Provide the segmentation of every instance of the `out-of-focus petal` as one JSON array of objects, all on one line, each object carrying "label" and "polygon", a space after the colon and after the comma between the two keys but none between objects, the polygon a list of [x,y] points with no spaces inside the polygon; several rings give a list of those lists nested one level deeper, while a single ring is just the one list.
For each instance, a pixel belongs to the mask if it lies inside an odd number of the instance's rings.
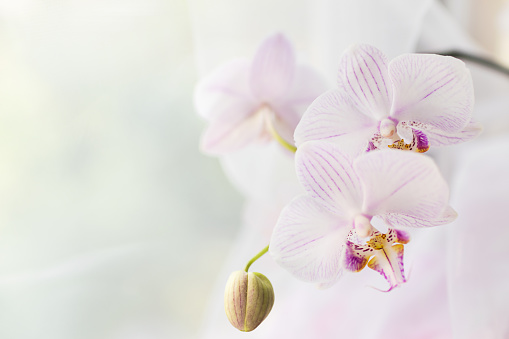
[{"label": "out-of-focus petal", "polygon": [[330,90],[322,95],[314,101],[305,113],[295,131],[295,137],[296,145],[298,146],[307,141],[314,140],[327,140],[341,143],[343,149],[349,153],[354,153],[360,150],[364,151],[367,146],[368,142],[377,130],[378,121],[372,117],[365,114],[358,110],[354,103],[345,96],[338,90]]},{"label": "out-of-focus petal", "polygon": [[295,75],[291,86],[284,99],[278,103],[288,106],[291,106],[303,113],[313,101],[330,87],[324,77],[314,69],[306,65],[297,65],[295,69]]},{"label": "out-of-focus petal", "polygon": [[295,68],[295,58],[293,48],[290,42],[283,34],[276,34],[266,39],[261,45],[254,56],[250,71],[250,86],[256,98],[262,101],[268,101],[277,100],[288,91],[294,78]]},{"label": "out-of-focus petal", "polygon": [[303,65],[299,65],[296,69],[294,80],[288,93],[281,100],[274,101],[270,104],[276,115],[291,133],[290,138],[285,138],[288,142],[293,142],[293,135],[296,127],[300,121],[302,116],[310,104],[321,94],[327,90],[327,86],[325,80],[314,70],[310,67]]},{"label": "out-of-focus petal", "polygon": [[402,121],[397,125],[398,134],[402,136],[412,133],[412,130],[422,131],[428,138],[431,147],[443,146],[461,143],[468,141],[478,136],[483,131],[482,125],[478,122],[471,120],[463,130],[455,132],[446,132],[429,125],[406,121]]},{"label": "out-of-focus petal", "polygon": [[387,57],[379,50],[369,45],[354,45],[347,50],[343,55],[340,61],[338,80],[338,84],[339,88],[347,93],[363,111],[373,116],[374,118],[381,119],[388,116],[390,112],[392,96],[392,87],[388,75],[387,62]]},{"label": "out-of-focus petal", "polygon": [[363,212],[372,215],[379,215],[389,213],[397,213],[428,220],[433,220],[440,216],[446,207],[449,195],[448,185],[441,175],[436,165],[432,159],[424,155],[411,152],[395,150],[381,150],[374,152],[370,152],[356,159],[353,165],[363,185],[364,197]]},{"label": "out-of-focus petal", "polygon": [[463,62],[455,58],[437,55],[415,54],[406,54],[393,59],[389,64],[389,73],[394,89],[394,97],[391,116],[401,121],[418,121],[446,132],[455,132],[464,129],[470,120],[472,114],[474,99],[472,79],[468,70]]},{"label": "out-of-focus petal", "polygon": [[237,120],[239,116],[244,117],[250,114],[256,109],[257,103],[253,97],[249,85],[249,80],[250,62],[246,59],[236,59],[221,66],[212,73],[201,80],[196,87],[195,91],[194,100],[197,111],[201,116],[208,120],[219,120],[228,121],[232,119]]},{"label": "out-of-focus petal", "polygon": [[326,285],[330,282],[338,279],[342,272],[341,259],[347,235],[351,227],[346,220],[328,211],[313,198],[306,194],[297,198],[284,208],[274,229],[269,249],[270,253],[276,262],[301,280]]},{"label": "out-of-focus petal", "polygon": [[391,227],[413,227],[417,228],[438,226],[450,223],[454,221],[457,217],[457,212],[448,205],[439,217],[433,219],[421,218],[406,214],[400,214],[390,213],[379,215],[386,224]]},{"label": "out-of-focus petal", "polygon": [[256,113],[246,118],[228,122],[224,121],[212,121],[202,136],[201,143],[201,148],[203,152],[211,154],[219,154],[233,152],[238,150],[245,146],[249,143],[259,138],[265,130],[265,118],[262,114]]},{"label": "out-of-focus petal", "polygon": [[343,215],[347,218],[352,218],[360,212],[362,201],[362,194],[360,182],[351,165],[351,159],[340,151],[337,145],[322,141],[314,141],[305,143],[298,148],[295,159],[297,175],[300,181],[310,195],[318,201],[329,210],[335,213]]}]

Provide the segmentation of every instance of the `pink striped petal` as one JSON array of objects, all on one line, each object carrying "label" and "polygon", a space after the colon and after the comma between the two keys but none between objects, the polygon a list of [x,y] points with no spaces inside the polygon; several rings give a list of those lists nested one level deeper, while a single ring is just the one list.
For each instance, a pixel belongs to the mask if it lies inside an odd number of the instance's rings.
[{"label": "pink striped petal", "polygon": [[329,210],[352,220],[360,211],[362,198],[362,193],[359,180],[352,167],[350,158],[340,151],[337,145],[321,141],[314,141],[302,144],[298,149],[295,157],[297,175],[300,181],[310,195]]},{"label": "pink striped petal", "polygon": [[472,79],[468,70],[463,62],[455,58],[436,55],[414,54],[405,54],[392,60],[389,65],[389,72],[394,90],[394,97],[391,116],[400,121],[415,121],[430,125],[439,130],[446,132],[455,132],[463,130],[470,120],[472,114],[474,99]]},{"label": "pink striped petal", "polygon": [[317,283],[324,287],[337,280],[342,272],[341,260],[347,235],[351,227],[346,220],[339,216],[331,213],[327,210],[313,198],[306,194],[297,198],[284,208],[274,229],[269,249],[271,255],[277,263],[298,278],[305,281]]},{"label": "pink striped petal", "polygon": [[402,214],[427,220],[433,220],[440,216],[447,205],[449,193],[447,184],[441,175],[436,165],[432,159],[424,155],[411,152],[396,150],[381,150],[376,152],[370,152],[358,158],[353,165],[363,185],[364,197],[363,212],[369,215],[380,215],[388,213]]},{"label": "pink striped petal", "polygon": [[397,129],[399,135],[404,136],[412,133],[412,130],[417,130],[423,132],[428,138],[431,147],[443,146],[457,144],[471,140],[478,136],[482,131],[482,125],[478,122],[471,120],[463,130],[455,132],[447,132],[426,124],[409,121],[403,121],[398,124]]},{"label": "pink striped petal", "polygon": [[323,94],[314,101],[305,113],[295,131],[295,140],[298,147],[306,141],[317,140],[326,140],[341,143],[343,149],[349,153],[354,153],[365,150],[370,139],[377,132],[378,124],[377,120],[359,111],[354,103],[346,97],[338,90],[332,90]]},{"label": "pink striped petal", "polygon": [[378,216],[390,227],[410,227],[417,228],[438,226],[451,223],[457,218],[457,213],[448,205],[441,214],[437,217],[432,219],[420,218],[406,214],[388,213]]},{"label": "pink striped petal", "polygon": [[212,73],[201,80],[196,87],[195,91],[194,100],[197,111],[201,116],[208,120],[216,120],[229,121],[247,116],[255,110],[258,104],[252,95],[249,85],[249,76],[250,64],[249,60],[243,59],[238,59],[227,63],[217,69]]},{"label": "pink striped petal", "polygon": [[254,57],[250,72],[250,86],[256,98],[262,101],[270,102],[278,99],[287,93],[293,81],[295,69],[295,58],[293,48],[291,44],[283,34],[276,34],[268,38],[261,44]]},{"label": "pink striped petal", "polygon": [[379,50],[369,45],[356,45],[351,47],[344,53],[340,61],[338,81],[339,88],[347,93],[355,102],[361,110],[377,119],[382,119],[388,116],[390,111],[392,96],[392,89],[388,75],[387,62],[387,57]]}]

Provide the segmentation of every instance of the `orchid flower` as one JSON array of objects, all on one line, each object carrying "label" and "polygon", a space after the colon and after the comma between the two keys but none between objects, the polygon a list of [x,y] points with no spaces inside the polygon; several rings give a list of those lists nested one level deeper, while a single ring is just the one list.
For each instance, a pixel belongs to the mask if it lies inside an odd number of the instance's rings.
[{"label": "orchid flower", "polygon": [[198,113],[209,121],[209,125],[202,137],[201,146],[204,151],[211,154],[222,154],[236,151],[253,142],[270,140],[274,137],[280,137],[288,142],[293,142],[293,133],[303,113],[308,106],[324,89],[325,85],[319,75],[306,66],[296,64],[294,51],[290,42],[280,33],[268,38],[261,44],[252,60],[242,59],[231,61],[218,69],[199,83],[195,93],[195,103]]},{"label": "orchid flower", "polygon": [[439,146],[459,143],[473,138],[481,132],[481,125],[471,120],[474,99],[472,80],[469,72],[462,61],[451,57],[426,54],[404,54],[389,62],[384,54],[374,47],[367,45],[357,45],[346,51],[340,61],[338,81],[338,89],[328,91],[315,100],[305,113],[295,132],[295,138],[297,146],[308,140],[328,139],[337,142],[350,149],[355,153],[388,147],[425,152],[432,146]]},{"label": "orchid flower", "polygon": [[[299,145],[295,160],[298,178],[307,193],[299,196],[283,209],[273,232],[269,250],[275,261],[299,278],[326,287],[334,283],[341,276],[343,269],[360,272],[366,265],[382,274],[390,285],[389,290],[405,282],[403,266],[403,245],[409,241],[408,235],[400,227],[427,227],[445,224],[455,219],[456,214],[448,204],[448,186],[431,158],[409,152],[385,150],[366,153],[352,160],[340,150],[338,145],[320,140]],[[383,234],[370,223],[375,216],[381,219],[388,227],[388,233]]]}]

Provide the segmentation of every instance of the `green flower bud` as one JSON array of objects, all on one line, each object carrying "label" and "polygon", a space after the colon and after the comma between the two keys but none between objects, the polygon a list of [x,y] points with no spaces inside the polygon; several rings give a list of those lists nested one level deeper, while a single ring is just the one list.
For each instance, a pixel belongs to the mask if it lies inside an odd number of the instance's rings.
[{"label": "green flower bud", "polygon": [[224,300],[226,315],[232,325],[241,331],[248,332],[253,330],[267,317],[273,306],[275,297],[273,288],[269,280],[262,273],[239,271],[235,271],[230,276],[226,284]]}]

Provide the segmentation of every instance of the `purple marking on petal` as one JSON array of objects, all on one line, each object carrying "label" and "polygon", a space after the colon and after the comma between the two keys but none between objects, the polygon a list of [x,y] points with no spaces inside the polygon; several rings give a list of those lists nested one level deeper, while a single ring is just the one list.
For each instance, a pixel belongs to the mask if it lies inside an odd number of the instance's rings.
[{"label": "purple marking on petal", "polygon": [[[345,173],[346,175],[350,181],[351,185],[355,187],[354,181],[353,181],[351,176],[350,175],[349,171],[347,171],[343,165],[338,161],[338,166],[340,166],[343,171],[344,175]],[[333,155],[326,150],[324,149],[321,150],[325,153],[326,153],[333,158],[335,158]],[[346,186],[347,185],[345,181],[344,181],[342,177],[340,177],[343,182]],[[353,169],[352,172],[353,174]]]},{"label": "purple marking on petal", "polygon": [[426,152],[430,148],[428,139],[426,135],[421,131],[413,129],[414,138],[415,142],[418,152]]},{"label": "purple marking on petal", "polygon": [[410,235],[406,232],[400,230],[396,230],[397,236],[397,242],[404,244],[408,243],[410,240]]},{"label": "purple marking on petal", "polygon": [[[368,65],[365,59],[363,58],[364,63],[368,70],[373,80],[374,81],[378,91],[381,92],[379,87],[378,82],[377,82],[375,77],[371,71],[371,70]],[[371,88],[370,91],[371,93]],[[368,85],[369,87],[369,84]]]},{"label": "purple marking on petal", "polygon": [[354,88],[350,81],[350,77],[347,72],[347,74],[345,74],[346,77],[349,85],[356,97],[360,100],[361,100],[360,96],[356,93],[359,91],[360,88],[360,90],[364,96],[365,99],[367,99],[366,95],[360,85],[358,77],[353,67],[353,61],[351,58],[349,61],[349,65],[354,76],[355,76],[356,82],[358,85],[359,83],[359,89],[354,89]]},{"label": "purple marking on petal", "polygon": [[[373,250],[364,246],[356,245],[349,241],[347,243],[344,262],[345,268],[353,272],[358,272],[362,270],[366,265],[370,256],[372,255]],[[356,247],[362,248],[359,250],[353,249]],[[362,251],[366,249],[368,251]]]},{"label": "purple marking on petal", "polygon": [[394,195],[403,188],[409,183],[414,180],[422,174],[422,170],[421,172],[415,173],[414,176],[411,177],[404,182],[398,187],[389,194],[386,198],[386,199],[393,196]]},{"label": "purple marking on petal", "polygon": [[[329,161],[330,160],[325,159],[323,155],[317,153],[316,155],[320,157],[328,166],[329,164],[330,169],[332,169],[336,175],[343,183],[346,187],[346,184],[342,177],[339,174],[337,170],[333,167]],[[329,178],[334,184],[335,185],[339,192],[341,192],[341,189],[336,182],[330,175],[328,171],[325,171],[325,172]],[[332,155],[326,152],[328,154],[332,156]],[[333,158],[334,160],[334,157]],[[330,190],[330,187],[329,188]]]},{"label": "purple marking on petal", "polygon": [[[332,169],[337,176],[343,183],[346,187],[347,185],[347,184],[342,177],[336,170],[334,166],[330,165],[332,164],[320,154],[317,154],[322,160],[326,162],[328,166]],[[339,192],[342,192],[341,188],[340,188],[330,175],[327,173],[332,182],[334,182],[335,185]],[[323,149],[321,149],[322,151],[330,156],[335,160],[337,160],[330,153]],[[338,164],[347,176],[351,179],[348,175],[348,173],[347,173],[342,165],[338,163]]]},{"label": "purple marking on petal", "polygon": [[[325,237],[325,235],[323,235],[309,241],[305,241],[305,242],[301,244],[296,247],[293,248],[293,250],[298,249],[309,244],[319,240]],[[296,241],[296,242],[288,244],[285,246],[281,247],[282,251],[283,250],[287,248],[292,245],[294,245],[298,243],[298,241]]]},{"label": "purple marking on petal", "polygon": [[390,228],[388,231],[387,235],[386,240],[389,244],[391,244],[395,242],[397,237],[396,231],[394,229]]},{"label": "purple marking on petal", "polygon": [[440,86],[436,88],[421,99],[419,100],[422,101],[424,100],[441,88],[445,86],[450,83],[450,82],[454,80],[452,77],[450,80]]},{"label": "purple marking on petal", "polygon": [[[368,54],[368,55],[372,60],[377,67],[379,71],[381,79],[384,84],[384,86],[386,91],[386,95],[389,97],[388,89],[386,84],[385,81],[383,73],[378,64],[375,60],[372,55]],[[378,83],[377,86],[378,88]]]},{"label": "purple marking on petal", "polygon": [[342,134],[338,134],[325,137],[319,138],[323,140],[332,138],[342,136],[348,133],[340,133]]},{"label": "purple marking on petal", "polygon": [[367,148],[365,152],[369,152],[374,150],[377,148],[373,145],[375,144],[371,141],[369,141]]},{"label": "purple marking on petal", "polygon": [[[304,162],[302,164],[303,168],[304,167],[308,174],[319,188],[326,194],[329,199],[333,199],[330,196],[321,186],[315,179],[308,168]],[[324,201],[327,201],[315,190],[309,185],[306,186],[311,188],[310,189],[316,194],[316,196],[320,198]]]},{"label": "purple marking on petal", "polygon": [[[370,92],[372,97],[374,97],[373,92],[371,89],[371,86],[370,88],[369,83],[360,64],[361,63],[358,63],[360,72],[361,72],[363,78],[367,88],[368,88]],[[367,65],[364,59],[363,60],[367,67]],[[373,77],[372,73],[371,76]],[[369,71],[369,68],[368,69]],[[378,88],[378,85],[377,86]]]},{"label": "purple marking on petal", "polygon": [[[328,190],[329,188],[329,192],[333,191],[327,182],[322,175],[317,169],[312,162],[307,163],[314,169],[316,173],[322,181],[326,183]],[[313,180],[328,197],[332,200],[332,198],[317,181],[316,181],[314,176],[313,175]],[[329,177],[330,179],[330,177],[327,172],[326,172]],[[334,184],[336,183],[333,180]],[[329,165],[330,167],[330,164]],[[323,167],[322,168],[323,170]],[[310,174],[311,176],[311,173]]]}]

